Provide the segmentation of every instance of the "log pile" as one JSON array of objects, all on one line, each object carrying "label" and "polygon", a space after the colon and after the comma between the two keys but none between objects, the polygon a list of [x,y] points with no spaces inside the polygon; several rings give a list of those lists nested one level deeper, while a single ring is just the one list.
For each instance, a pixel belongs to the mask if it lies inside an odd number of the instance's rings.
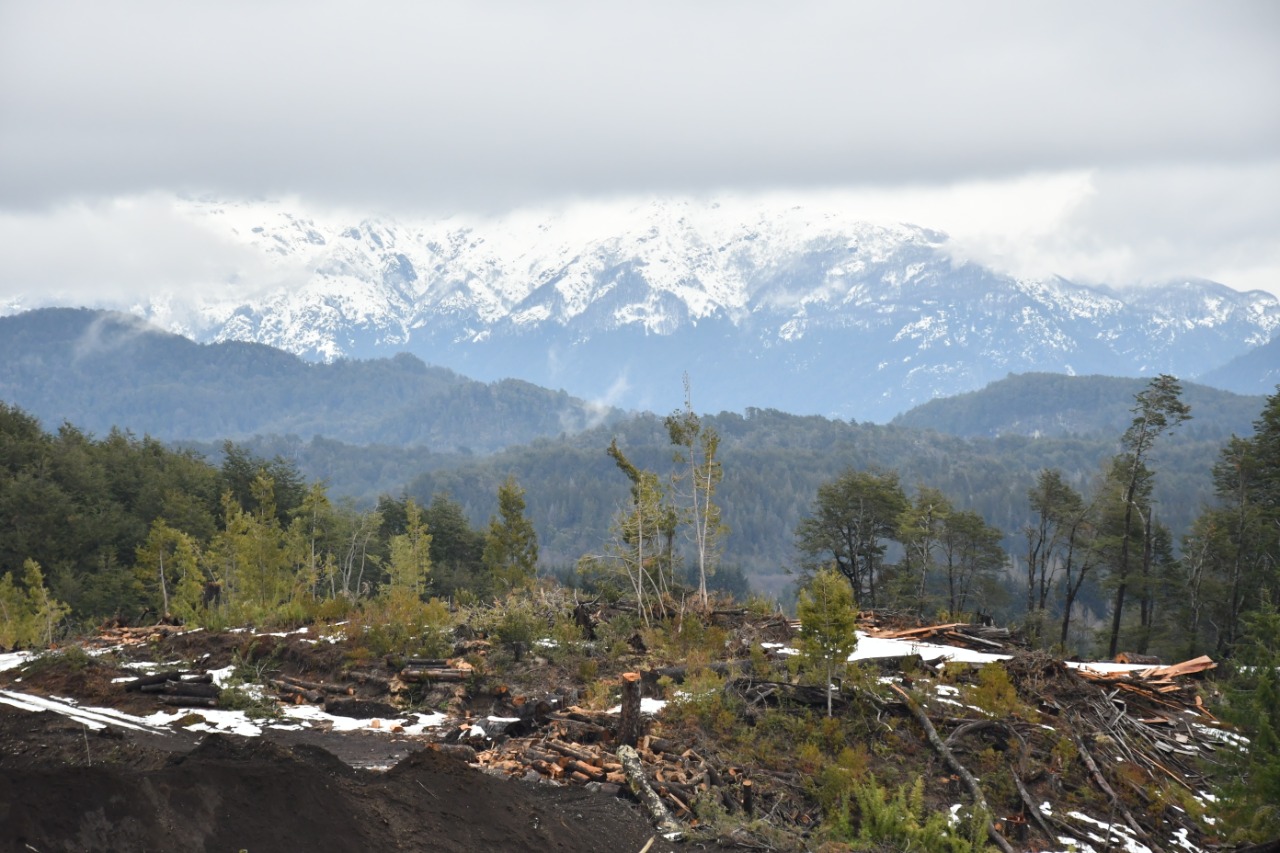
[{"label": "log pile", "polygon": [[[445,659],[405,658],[397,673],[400,680],[407,683],[415,683],[464,682],[473,676],[473,666],[462,658]],[[394,666],[401,661],[394,658],[388,658],[388,664]]]},{"label": "log pile", "polygon": [[[533,736],[507,739],[500,744],[477,753],[475,762],[489,771],[519,778],[547,780],[566,784],[587,785],[606,794],[615,795],[633,788],[618,752],[629,748],[612,740],[589,743],[572,740],[553,718],[545,731]],[[695,802],[702,798],[712,798],[730,814],[741,813],[752,803],[751,784],[742,768],[723,766],[690,748],[682,748],[670,740],[643,734],[632,751],[649,787],[673,817],[684,822],[694,822]]]},{"label": "log pile", "polygon": [[103,646],[121,645],[125,646],[156,642],[189,631],[186,627],[161,623],[156,625],[140,626],[105,625],[100,630],[92,645]]},{"label": "log pile", "polygon": [[167,670],[123,683],[124,691],[156,695],[162,704],[174,707],[216,708],[221,690],[213,681],[212,675],[206,671]]}]

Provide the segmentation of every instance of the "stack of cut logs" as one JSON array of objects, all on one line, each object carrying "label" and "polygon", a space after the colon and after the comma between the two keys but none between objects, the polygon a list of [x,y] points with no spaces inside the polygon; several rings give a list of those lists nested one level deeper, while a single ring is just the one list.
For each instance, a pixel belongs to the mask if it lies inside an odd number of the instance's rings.
[{"label": "stack of cut logs", "polygon": [[306,680],[292,676],[282,674],[277,678],[268,680],[268,685],[275,689],[277,698],[281,701],[291,704],[321,704],[330,696],[354,696],[354,687]]},{"label": "stack of cut logs", "polygon": [[165,624],[158,624],[146,626],[105,626],[101,628],[92,645],[135,645],[149,642],[153,642],[186,632],[190,629],[184,627]]},{"label": "stack of cut logs", "polygon": [[198,707],[211,708],[216,707],[221,690],[213,681],[212,674],[203,671],[197,672],[171,670],[140,677],[123,685],[126,692],[139,692],[157,695],[162,704],[178,707]]},{"label": "stack of cut logs", "polygon": [[[440,682],[464,682],[473,675],[473,668],[471,664],[461,659],[407,658],[398,672],[400,680],[407,683]],[[394,665],[394,659],[389,658],[388,663]]]}]

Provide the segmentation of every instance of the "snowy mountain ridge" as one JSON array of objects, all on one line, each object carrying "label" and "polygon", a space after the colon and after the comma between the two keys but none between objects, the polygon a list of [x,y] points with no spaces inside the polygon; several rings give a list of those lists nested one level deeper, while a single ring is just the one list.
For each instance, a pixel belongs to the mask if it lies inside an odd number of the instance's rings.
[{"label": "snowy mountain ridge", "polygon": [[833,199],[791,204],[772,199],[718,203],[671,199],[579,204],[489,218],[422,220],[307,214],[289,203],[186,200],[178,206],[184,218],[255,257],[260,265],[230,281],[186,282],[182,290],[198,297],[158,294],[125,309],[196,340],[256,340],[318,361],[408,352],[483,380],[512,376],[633,407],[668,408],[679,402],[680,373],[691,373],[704,406],[777,408],[880,420],[932,397],[970,390],[1015,371],[1143,375],[1164,371],[1191,378],[1269,341],[1280,322],[1280,303],[1267,292],[1241,293],[1202,279],[1124,290],[1083,285],[1059,278],[1021,279],[952,256],[946,235],[913,225],[868,223],[851,216]]}]

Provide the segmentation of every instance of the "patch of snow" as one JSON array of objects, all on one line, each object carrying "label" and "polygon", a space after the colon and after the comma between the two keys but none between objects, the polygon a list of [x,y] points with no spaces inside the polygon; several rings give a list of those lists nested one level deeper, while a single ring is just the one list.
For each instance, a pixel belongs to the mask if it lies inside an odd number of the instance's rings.
[{"label": "patch of snow", "polygon": [[209,674],[212,676],[214,684],[220,687],[225,686],[230,679],[235,668],[232,664],[215,670],[209,670]]},{"label": "patch of snow", "polygon": [[20,666],[35,656],[34,653],[26,651],[19,651],[0,654],[0,671],[4,671],[16,668]]},{"label": "patch of snow", "polygon": [[925,661],[980,663],[986,663],[1011,659],[1011,655],[980,652],[949,646],[898,639],[872,637],[858,631],[858,645],[847,660],[851,661],[919,655]]},{"label": "patch of snow", "polygon": [[[1109,834],[1113,843],[1117,842],[1129,853],[1152,853],[1151,849],[1134,838],[1127,826],[1117,823],[1108,823],[1098,820],[1078,811],[1068,812],[1068,816],[1075,820],[1098,827]],[[1107,844],[1107,839],[1098,837],[1089,832],[1090,836],[1101,843]]]},{"label": "patch of snow", "polygon": [[140,731],[157,732],[156,727],[144,719],[106,708],[88,708],[80,706],[72,700],[66,700],[0,690],[0,702],[29,711],[50,711],[70,718],[92,729],[101,729],[111,725]]},{"label": "patch of snow", "polygon": [[[661,700],[645,697],[641,699],[641,713],[644,714],[656,715],[663,710],[667,704],[667,700]],[[607,713],[614,714],[621,714],[621,704],[607,710]]]}]

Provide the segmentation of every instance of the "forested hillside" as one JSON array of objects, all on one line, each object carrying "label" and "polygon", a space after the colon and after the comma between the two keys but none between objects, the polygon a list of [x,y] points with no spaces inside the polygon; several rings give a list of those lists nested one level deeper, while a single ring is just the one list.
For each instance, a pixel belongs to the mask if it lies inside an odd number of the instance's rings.
[{"label": "forested hillside", "polygon": [[[966,438],[896,425],[877,426],[757,409],[702,418],[719,435],[724,477],[720,490],[723,519],[730,532],[723,541],[723,565],[744,572],[756,588],[776,595],[796,579],[786,571],[797,565],[794,534],[821,484],[849,468],[894,471],[909,490],[923,485],[941,491],[961,509],[973,510],[1004,533],[1004,546],[1019,560],[1024,552],[1023,530],[1033,515],[1027,496],[1041,468],[1058,468],[1073,487],[1085,491],[1102,476],[1104,460],[1116,452],[1140,384],[1080,381],[1080,386],[1107,391],[1093,396],[1097,409],[1125,415],[1110,432],[1099,430],[1087,437],[1010,435]],[[325,481],[333,495],[355,498],[361,506],[371,507],[381,494],[410,494],[424,504],[437,495],[448,495],[474,524],[482,523],[495,509],[497,486],[510,474],[527,486],[529,513],[542,543],[542,563],[549,568],[568,569],[581,555],[600,551],[615,513],[626,503],[629,485],[605,452],[614,438],[638,464],[666,475],[673,472],[672,448],[661,417],[641,415],[575,435],[538,441],[483,457],[386,447],[359,447],[319,438],[303,441],[295,436],[258,437],[243,444],[258,456],[288,458],[307,478]],[[1187,396],[1193,402],[1208,393],[1208,410],[1191,403],[1193,417],[1155,451],[1161,474],[1154,484],[1158,519],[1176,532],[1183,532],[1213,495],[1212,468],[1218,450],[1233,433],[1249,435],[1264,398],[1224,397],[1235,404],[1234,415],[1214,406],[1214,392],[1192,386]],[[197,448],[214,460],[221,448],[209,442]]]},{"label": "forested hillside", "polygon": [[[266,618],[292,601],[366,597],[404,582],[419,589],[436,595],[451,596],[465,589],[478,596],[513,582],[503,560],[484,553],[491,537],[501,541],[507,527],[473,528],[457,505],[441,498],[423,506],[410,499],[384,498],[376,508],[358,510],[348,503],[332,503],[321,484],[307,482],[289,461],[258,457],[228,442],[217,468],[190,451],[173,451],[151,438],[137,439],[115,430],[98,440],[67,424],[51,435],[30,415],[0,403],[0,562],[0,646],[10,646],[112,616],[129,620],[166,615],[187,619],[213,599],[232,605],[243,618]],[[519,486],[503,483],[498,489],[522,508]],[[521,569],[532,576],[536,547]]]},{"label": "forested hillside", "polygon": [[[115,431],[98,440],[67,424],[53,435],[16,407],[0,409],[0,513],[6,520],[0,563],[8,583],[46,588],[78,618],[196,607],[207,583],[269,609],[298,596],[361,596],[395,582],[405,535],[431,536],[418,583],[434,595],[483,594],[499,582],[485,548],[495,519],[517,517],[539,541],[536,565],[570,583],[594,585],[621,567],[636,535],[628,525],[642,521],[655,539],[645,560],[660,559],[673,579],[690,579],[698,556],[689,538],[679,476],[690,456],[673,439],[672,418],[684,418],[713,440],[704,462],[715,466],[716,546],[710,562],[711,583],[745,593],[744,576],[759,589],[778,595],[802,572],[845,558],[814,520],[880,501],[882,520],[860,538],[874,549],[851,563],[850,577],[871,606],[906,606],[925,612],[980,609],[1008,622],[1039,612],[1040,630],[1074,611],[1082,620],[1124,610],[1124,587],[1139,605],[1138,645],[1150,646],[1173,610],[1166,596],[1192,582],[1203,644],[1229,645],[1241,608],[1260,591],[1269,546],[1262,540],[1255,560],[1238,551],[1230,579],[1209,568],[1243,524],[1256,525],[1251,491],[1275,480],[1278,397],[1268,398],[1258,437],[1205,439],[1190,432],[1195,413],[1180,399],[1177,381],[1164,376],[1135,397],[1133,424],[1112,441],[1038,438],[961,439],[897,427],[862,425],[763,411],[700,418],[690,410],[664,420],[647,415],[569,438],[545,441],[420,475],[404,490],[364,506],[330,497],[322,483],[309,482],[295,461],[227,443],[216,468],[199,455]],[[1167,425],[1145,414],[1157,389],[1169,403]],[[1087,567],[1058,553],[1069,526],[1077,560],[1088,554]],[[40,570],[24,582],[28,560]],[[1219,606],[1234,615],[1208,617]]]},{"label": "forested hillside", "polygon": [[[958,436],[993,437],[999,435],[1113,437],[1124,431],[1132,416],[1133,397],[1147,384],[1145,379],[1104,376],[1074,376],[1046,373],[1031,373],[1009,376],[978,391],[932,400],[894,418],[893,425],[927,429]],[[1252,397],[1190,382],[1184,384],[1182,397],[1195,413],[1194,422],[1187,424],[1187,431],[1206,438],[1250,432],[1264,395],[1275,391],[1275,382]]]},{"label": "forested hillside", "polygon": [[46,309],[0,319],[0,399],[36,415],[50,429],[67,420],[86,432],[103,435],[115,426],[164,440],[220,441],[270,433],[318,436],[354,443],[420,447],[435,451],[483,452],[612,420],[621,414],[516,379],[483,384],[404,355],[378,360],[309,364],[295,356],[264,345],[230,342],[202,345],[162,331],[128,315],[81,309]]},{"label": "forested hillside", "polygon": [[[1123,428],[1107,438],[1034,438],[1023,436],[966,439],[902,427],[847,423],[814,416],[800,417],[773,411],[749,410],[745,415],[723,414],[704,419],[720,436],[724,478],[720,490],[724,521],[730,531],[725,540],[724,564],[740,567],[758,587],[776,593],[792,580],[784,571],[795,564],[794,531],[811,504],[819,486],[849,468],[894,471],[909,490],[922,485],[940,490],[962,509],[973,510],[1006,534],[1006,547],[1020,555],[1022,530],[1032,517],[1027,495],[1042,467],[1060,468],[1073,487],[1086,491],[1101,474],[1104,460],[1116,451]],[[424,473],[409,483],[408,492],[421,500],[445,492],[477,520],[491,512],[495,485],[510,473],[529,486],[529,509],[543,542],[544,561],[552,565],[568,565],[606,540],[611,516],[626,500],[628,484],[604,452],[613,437],[639,465],[663,472],[671,471],[671,448],[660,417],[645,415],[559,441],[542,441]],[[1193,420],[1158,449],[1160,476],[1155,487],[1159,518],[1177,532],[1185,530],[1205,502],[1212,500],[1212,467],[1218,449],[1231,433],[1200,437],[1192,431]]]}]

